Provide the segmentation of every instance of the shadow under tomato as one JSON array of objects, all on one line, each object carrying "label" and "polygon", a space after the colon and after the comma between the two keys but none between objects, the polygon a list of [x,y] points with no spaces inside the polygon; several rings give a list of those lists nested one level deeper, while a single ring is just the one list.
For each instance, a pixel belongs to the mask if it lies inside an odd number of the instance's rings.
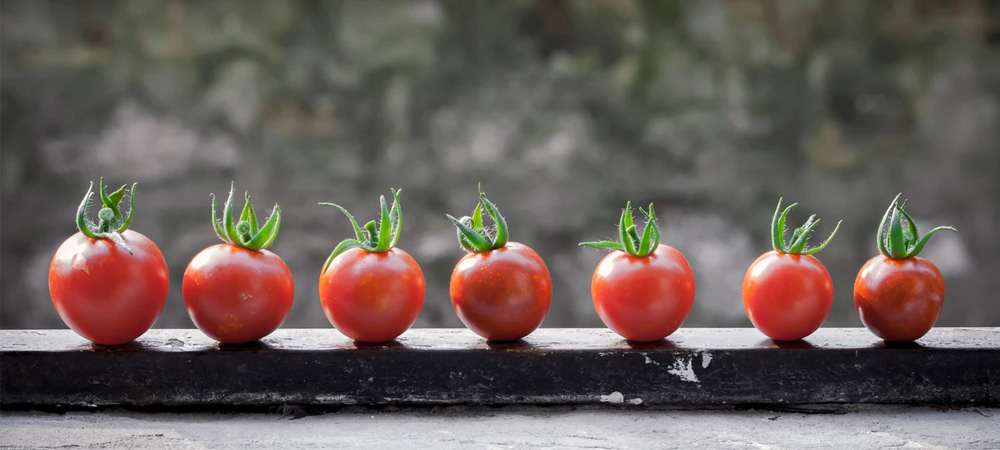
[{"label": "shadow under tomato", "polygon": [[357,341],[353,341],[354,348],[360,350],[395,350],[408,348],[407,346],[394,339],[389,341],[373,343]]},{"label": "shadow under tomato", "polygon": [[642,350],[646,351],[653,350],[677,350],[681,348],[671,340],[665,338],[655,341],[650,341],[644,342],[625,340],[621,341],[625,346],[634,350]]},{"label": "shadow under tomato", "polygon": [[797,349],[813,349],[817,348],[812,344],[805,340],[785,341],[781,341],[770,339],[765,339],[758,342],[754,347],[761,348]]},{"label": "shadow under tomato", "polygon": [[141,351],[152,351],[156,348],[139,341],[132,341],[127,343],[115,345],[106,345],[94,343],[84,344],[78,347],[78,350],[99,353],[134,352]]},{"label": "shadow under tomato", "polygon": [[522,339],[514,341],[491,341],[487,340],[486,343],[487,347],[494,350],[513,350],[515,351],[532,350],[537,347]]},{"label": "shadow under tomato", "polygon": [[275,348],[267,343],[259,340],[246,343],[232,344],[218,342],[215,347],[219,351],[229,351],[233,352],[250,351],[270,350]]},{"label": "shadow under tomato", "polygon": [[872,344],[870,348],[877,349],[922,349],[926,347],[919,343],[914,341],[908,342],[880,341]]}]

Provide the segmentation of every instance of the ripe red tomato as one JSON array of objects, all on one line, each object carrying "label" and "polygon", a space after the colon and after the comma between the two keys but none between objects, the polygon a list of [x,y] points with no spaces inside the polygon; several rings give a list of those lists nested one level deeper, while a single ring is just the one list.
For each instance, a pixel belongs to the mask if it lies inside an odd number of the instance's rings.
[{"label": "ripe red tomato", "polygon": [[156,245],[140,233],[126,229],[120,236],[131,250],[132,254],[109,239],[91,239],[78,232],[65,241],[54,254],[49,271],[49,288],[55,308],[65,323],[79,335],[97,344],[112,345],[127,343],[137,338],[151,327],[164,307],[169,287],[168,269],[163,256]]},{"label": "ripe red tomato", "polygon": [[619,241],[585,242],[579,245],[597,248],[615,250],[601,261],[594,273],[592,280],[592,295],[595,307],[600,318],[608,327],[627,340],[645,342],[661,340],[678,329],[687,317],[693,305],[695,282],[693,272],[685,257],[675,249],[661,244],[653,204],[649,204],[649,211],[639,210],[647,219],[641,238],[633,222],[630,201],[621,215],[619,226]]},{"label": "ripe red tomato", "polygon": [[831,278],[826,268],[814,256],[790,254],[768,251],[751,264],[745,276],[742,289],[744,306],[753,325],[770,338],[782,341],[792,341],[802,339],[816,331],[826,319],[832,307],[833,287]]},{"label": "ripe red tomato", "polygon": [[280,207],[275,205],[273,212],[262,226],[258,226],[257,218],[247,193],[244,209],[237,224],[233,215],[235,186],[233,185],[226,203],[221,224],[216,218],[216,203],[213,195],[212,208],[213,223],[216,233],[225,243],[206,248],[194,257],[185,271],[182,288],[186,308],[194,324],[209,337],[225,344],[239,344],[258,340],[270,334],[282,324],[290,311],[294,296],[294,280],[287,266],[280,257],[265,249],[275,240],[280,224]]},{"label": "ripe red tomato", "polygon": [[467,327],[479,335],[491,341],[515,341],[528,335],[540,326],[550,307],[552,289],[551,280],[547,267],[537,253],[525,245],[515,242],[507,242],[504,247],[483,252],[469,253],[458,262],[451,277],[450,294],[453,306],[458,316]]},{"label": "ripe red tomato", "polygon": [[97,344],[114,345],[130,342],[141,335],[151,327],[164,307],[169,287],[168,269],[164,258],[156,245],[142,234],[129,230],[133,217],[137,184],[133,184],[130,194],[130,209],[126,218],[118,207],[125,195],[125,185],[111,194],[107,194],[102,177],[98,191],[102,204],[96,224],[87,219],[88,206],[94,194],[92,182],[78,209],[76,220],[79,231],[64,242],[53,256],[49,271],[49,287],[54,306],[65,323],[79,335]]},{"label": "ripe red tomato", "polygon": [[412,326],[421,311],[425,294],[425,281],[420,267],[412,257],[401,249],[392,249],[382,252],[371,252],[358,248],[353,248],[342,253],[335,258],[320,278],[320,298],[325,315],[339,331],[350,338],[361,342],[378,343],[395,339]]},{"label": "ripe red tomato", "polygon": [[898,342],[907,342],[919,339],[929,331],[937,320],[943,305],[945,294],[945,283],[940,271],[929,261],[917,256],[931,236],[941,230],[957,231],[950,227],[936,227],[921,238],[911,217],[904,210],[905,204],[898,204],[898,194],[884,215],[877,234],[877,245],[881,254],[868,261],[860,270],[854,285],[855,306],[864,325],[874,334],[885,341]]},{"label": "ripe red tomato", "polygon": [[592,281],[592,295],[595,307],[601,319],[609,328],[628,340],[642,342],[657,341],[670,335],[680,327],[692,309],[695,292],[695,281],[693,272],[686,258],[679,252],[671,247],[661,244],[649,255],[642,257],[631,256],[622,251],[615,251],[604,258],[595,270]]},{"label": "ripe red tomato", "polygon": [[926,259],[915,257],[897,260],[880,255],[868,261],[861,269],[855,282],[854,291],[855,304],[862,323],[874,334],[885,341],[906,342],[917,340],[928,332],[936,321],[942,308],[945,296],[945,285],[943,277],[935,265]]},{"label": "ripe red tomato", "polygon": [[256,341],[270,334],[281,325],[289,313],[294,299],[294,284],[291,272],[280,257],[266,249],[251,250],[228,244],[217,244],[205,249],[193,258],[184,274],[182,289],[186,308],[194,324],[209,337],[223,343],[236,344]]},{"label": "ripe red tomato", "polygon": [[327,318],[343,334],[359,342],[375,343],[394,340],[412,326],[421,311],[425,294],[425,282],[422,271],[414,259],[403,250],[394,248],[399,236],[401,217],[400,190],[392,190],[393,200],[392,208],[388,208],[384,196],[380,197],[381,215],[379,224],[372,220],[362,229],[348,211],[339,205],[325,202],[320,205],[335,207],[348,217],[355,231],[356,238],[343,240],[334,250],[323,267],[319,283],[320,300]]},{"label": "ripe red tomato", "polygon": [[[446,215],[457,227],[459,244],[469,253],[458,262],[451,277],[450,294],[455,311],[464,324],[474,332],[490,341],[515,341],[527,336],[541,324],[550,307],[552,287],[549,272],[542,259],[530,248],[522,244],[508,241],[508,230],[507,223],[493,203],[488,200],[480,187],[480,198],[472,216],[466,216],[459,219]],[[491,230],[484,226],[482,216],[484,208],[496,226]]]},{"label": "ripe red tomato", "polygon": [[743,302],[749,318],[755,327],[773,340],[788,341],[803,339],[817,330],[825,320],[831,310],[833,297],[833,287],[831,278],[825,266],[811,255],[826,247],[839,229],[840,222],[825,242],[814,248],[806,248],[806,243],[813,229],[819,222],[815,215],[810,217],[803,226],[795,230],[790,243],[785,243],[785,218],[795,204],[790,205],[782,212],[780,198],[772,222],[772,245],[774,249],[762,255],[751,264],[746,273],[742,288]]}]

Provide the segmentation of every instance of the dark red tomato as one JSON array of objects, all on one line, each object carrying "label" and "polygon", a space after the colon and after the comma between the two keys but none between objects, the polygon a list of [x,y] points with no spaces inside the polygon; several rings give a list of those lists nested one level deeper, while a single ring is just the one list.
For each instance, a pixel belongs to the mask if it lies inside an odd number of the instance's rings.
[{"label": "dark red tomato", "polygon": [[375,343],[393,340],[412,326],[421,311],[425,295],[425,279],[419,266],[411,256],[401,249],[393,248],[383,252],[371,252],[358,248],[352,248],[336,256],[320,278],[319,290],[322,306],[327,318],[341,333],[357,341]]},{"label": "dark red tomato", "polygon": [[789,341],[802,339],[816,331],[823,323],[831,310],[833,297],[833,287],[831,278],[826,268],[814,256],[782,253],[772,250],[757,258],[750,266],[745,276],[742,289],[744,306],[753,325],[773,340]]},{"label": "dark red tomato", "polygon": [[895,259],[880,255],[868,261],[859,272],[854,288],[855,305],[861,320],[872,333],[885,341],[904,342],[914,341],[925,335],[935,323],[942,308],[945,296],[945,283],[940,271],[928,260],[918,257]]},{"label": "dark red tomato", "polygon": [[228,244],[219,244],[207,248],[194,257],[185,271],[182,288],[186,308],[196,326],[209,337],[223,343],[235,344],[256,341],[268,335],[281,325],[290,311],[294,296],[294,284],[291,272],[280,257],[266,249],[251,250]]},{"label": "dark red tomato", "polygon": [[156,245],[140,233],[126,229],[119,235],[131,250],[132,254],[109,239],[92,239],[78,232],[65,241],[55,253],[49,268],[49,288],[55,308],[65,323],[78,334],[97,344],[112,345],[127,343],[137,338],[151,327],[164,307],[169,287],[168,269],[164,258]]},{"label": "dark red tomato", "polygon": [[641,342],[657,341],[671,334],[681,326],[692,308],[695,291],[695,281],[692,269],[683,255],[671,247],[661,244],[650,255],[643,257],[631,256],[622,251],[615,251],[604,258],[595,270],[592,281],[592,295],[597,312],[603,322],[611,329],[626,339]]},{"label": "dark red tomato", "polygon": [[538,254],[525,245],[508,241],[504,247],[477,253],[469,253],[460,260],[453,271],[450,284],[450,295],[455,311],[464,324],[474,332],[491,341],[515,341],[528,335],[541,324],[550,307],[552,288],[550,276],[546,266]]}]

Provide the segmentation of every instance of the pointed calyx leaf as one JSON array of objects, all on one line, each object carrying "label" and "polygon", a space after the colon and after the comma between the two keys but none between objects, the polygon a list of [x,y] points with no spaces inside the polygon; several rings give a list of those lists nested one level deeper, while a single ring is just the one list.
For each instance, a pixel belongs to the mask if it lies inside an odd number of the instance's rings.
[{"label": "pointed calyx leaf", "polygon": [[280,226],[281,214],[280,207],[276,203],[270,216],[266,219],[264,224],[260,225],[255,211],[251,203],[251,198],[248,192],[245,192],[245,203],[237,223],[234,216],[235,204],[235,183],[231,183],[231,188],[226,202],[223,208],[223,215],[221,222],[217,215],[217,207],[215,195],[212,193],[212,220],[215,231],[219,238],[228,244],[254,251],[264,249],[270,246],[276,238]]},{"label": "pointed calyx leaf", "polygon": [[838,222],[835,228],[828,238],[818,246],[807,249],[807,242],[813,230],[821,220],[814,215],[810,216],[806,223],[793,231],[790,243],[786,242],[785,237],[786,228],[785,223],[788,213],[798,203],[793,203],[782,210],[781,206],[783,199],[779,197],[779,201],[772,220],[771,232],[773,249],[780,253],[809,255],[820,251],[826,247],[836,234],[842,221]]},{"label": "pointed calyx leaf", "polygon": [[[509,235],[507,224],[495,204],[488,200],[480,185],[479,190],[479,201],[471,216],[463,216],[460,220],[450,215],[446,215],[456,227],[459,243],[467,251],[471,253],[480,253],[504,247],[508,241]],[[494,227],[486,227],[483,222],[482,213],[484,209],[494,223]]]},{"label": "pointed calyx leaf", "polygon": [[108,195],[102,177],[99,184],[99,193],[102,204],[102,208],[98,211],[98,221],[94,222],[87,217],[88,206],[93,196],[93,183],[91,182],[87,192],[78,209],[76,221],[79,231],[87,237],[95,239],[108,239],[122,247],[132,255],[131,250],[125,242],[121,235],[132,224],[134,209],[134,196],[137,186],[135,182],[129,191],[130,194],[128,216],[124,216],[119,207],[120,202],[124,199],[126,188],[125,184],[117,190]]},{"label": "pointed calyx leaf", "polygon": [[655,252],[660,242],[660,233],[658,229],[654,208],[652,202],[647,210],[639,209],[640,213],[645,217],[646,223],[640,237],[633,220],[630,202],[627,202],[626,208],[622,212],[619,222],[619,242],[610,241],[584,242],[578,245],[595,248],[620,250],[633,257],[645,257]]},{"label": "pointed calyx leaf", "polygon": [[921,238],[916,225],[912,218],[905,210],[905,202],[899,203],[900,193],[893,200],[883,217],[880,223],[876,238],[878,251],[886,257],[893,259],[904,259],[917,256],[931,236],[942,230],[957,232],[955,228],[948,226],[941,226],[933,229]]},{"label": "pointed calyx leaf", "polygon": [[360,248],[366,251],[375,253],[387,251],[395,247],[398,242],[401,222],[401,205],[399,201],[400,190],[390,188],[393,198],[393,204],[389,208],[384,196],[380,196],[380,217],[377,222],[373,220],[367,223],[364,227],[360,226],[353,216],[344,207],[332,203],[322,202],[318,205],[334,207],[343,213],[351,222],[355,235],[354,239],[346,239],[337,245],[326,261],[323,268],[324,274],[336,256],[351,248]]}]

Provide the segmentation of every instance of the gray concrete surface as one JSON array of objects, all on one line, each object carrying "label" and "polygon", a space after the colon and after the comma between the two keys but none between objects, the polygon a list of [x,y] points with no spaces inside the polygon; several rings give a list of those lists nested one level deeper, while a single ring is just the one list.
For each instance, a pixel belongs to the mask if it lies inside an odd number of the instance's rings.
[{"label": "gray concrete surface", "polygon": [[739,449],[825,448],[874,449],[888,448],[959,449],[1000,449],[1000,409],[971,408],[951,410],[904,407],[867,406],[836,411],[843,414],[809,414],[798,412],[761,410],[725,411],[538,407],[394,409],[380,411],[352,409],[288,420],[277,414],[160,413],[156,414],[115,411],[97,413],[74,412],[61,415],[37,412],[0,412],[0,448],[48,449],[53,448],[95,449],[125,448],[178,449],[309,448],[378,448],[382,449],[445,448],[579,448],[602,449],[637,448],[714,448]]}]

